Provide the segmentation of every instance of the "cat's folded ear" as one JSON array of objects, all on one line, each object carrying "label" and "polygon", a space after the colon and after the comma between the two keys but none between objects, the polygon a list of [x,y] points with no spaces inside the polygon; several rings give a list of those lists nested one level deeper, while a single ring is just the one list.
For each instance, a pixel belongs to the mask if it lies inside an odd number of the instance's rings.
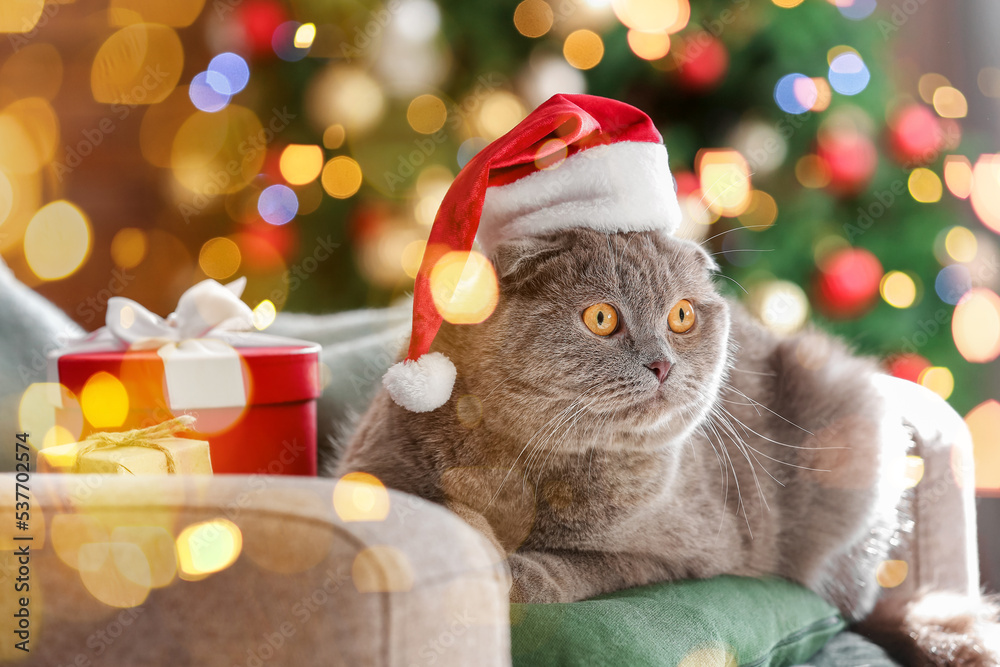
[{"label": "cat's folded ear", "polygon": [[495,248],[491,257],[499,281],[503,284],[516,287],[529,280],[537,271],[546,258],[557,255],[561,250],[563,245],[553,237],[521,237],[504,242]]},{"label": "cat's folded ear", "polygon": [[693,241],[681,239],[677,239],[677,241],[695,264],[701,267],[711,274],[719,271],[720,267],[709,252],[700,244]]}]

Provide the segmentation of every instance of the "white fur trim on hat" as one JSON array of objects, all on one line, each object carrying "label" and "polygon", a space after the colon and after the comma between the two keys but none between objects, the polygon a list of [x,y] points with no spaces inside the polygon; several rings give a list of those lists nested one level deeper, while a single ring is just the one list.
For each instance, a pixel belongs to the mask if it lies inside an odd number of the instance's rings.
[{"label": "white fur trim on hat", "polygon": [[413,412],[426,412],[434,410],[446,403],[451,395],[457,373],[455,366],[447,356],[438,352],[421,355],[416,361],[407,359],[390,367],[383,377],[382,383],[393,400],[402,407]]},{"label": "white fur trim on hat", "polygon": [[650,142],[618,142],[579,151],[551,168],[538,171],[506,185],[489,187],[485,195],[477,239],[487,254],[504,241],[514,238],[540,235],[571,228],[588,228],[607,233],[661,229],[672,234],[680,225],[681,215],[664,145]]}]

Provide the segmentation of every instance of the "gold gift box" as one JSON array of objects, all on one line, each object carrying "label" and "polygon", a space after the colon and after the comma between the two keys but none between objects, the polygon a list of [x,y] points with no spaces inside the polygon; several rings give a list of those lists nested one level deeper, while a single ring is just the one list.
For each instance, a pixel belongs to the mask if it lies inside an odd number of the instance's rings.
[{"label": "gold gift box", "polygon": [[208,441],[175,437],[175,432],[187,430],[193,422],[192,417],[181,417],[153,427],[120,433],[97,434],[81,442],[49,447],[39,451],[37,468],[39,472],[102,473],[109,474],[213,474]]}]

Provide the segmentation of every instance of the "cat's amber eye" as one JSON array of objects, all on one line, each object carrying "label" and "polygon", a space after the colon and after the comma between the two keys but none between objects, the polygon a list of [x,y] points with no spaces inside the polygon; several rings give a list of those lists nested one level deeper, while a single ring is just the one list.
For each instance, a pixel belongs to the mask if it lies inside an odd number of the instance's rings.
[{"label": "cat's amber eye", "polygon": [[690,330],[695,322],[695,312],[692,304],[687,299],[682,299],[673,306],[669,314],[668,321],[669,328],[676,333],[684,333]]},{"label": "cat's amber eye", "polygon": [[605,303],[598,303],[587,308],[583,314],[583,321],[590,331],[599,336],[607,336],[617,331],[619,318],[617,310],[609,304]]}]

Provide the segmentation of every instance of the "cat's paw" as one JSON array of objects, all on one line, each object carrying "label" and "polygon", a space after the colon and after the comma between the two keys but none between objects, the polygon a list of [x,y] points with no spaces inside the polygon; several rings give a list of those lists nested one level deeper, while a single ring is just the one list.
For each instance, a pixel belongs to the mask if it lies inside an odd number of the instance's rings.
[{"label": "cat's paw", "polygon": [[943,593],[927,594],[909,607],[906,617],[906,629],[927,665],[957,667],[997,667],[1000,663],[1000,610],[995,601],[973,600],[961,595]]},{"label": "cat's paw", "polygon": [[512,583],[510,591],[510,602],[515,603],[546,603],[567,602],[572,600],[559,586],[543,564],[532,558],[518,553],[509,555],[508,562],[512,577]]}]

